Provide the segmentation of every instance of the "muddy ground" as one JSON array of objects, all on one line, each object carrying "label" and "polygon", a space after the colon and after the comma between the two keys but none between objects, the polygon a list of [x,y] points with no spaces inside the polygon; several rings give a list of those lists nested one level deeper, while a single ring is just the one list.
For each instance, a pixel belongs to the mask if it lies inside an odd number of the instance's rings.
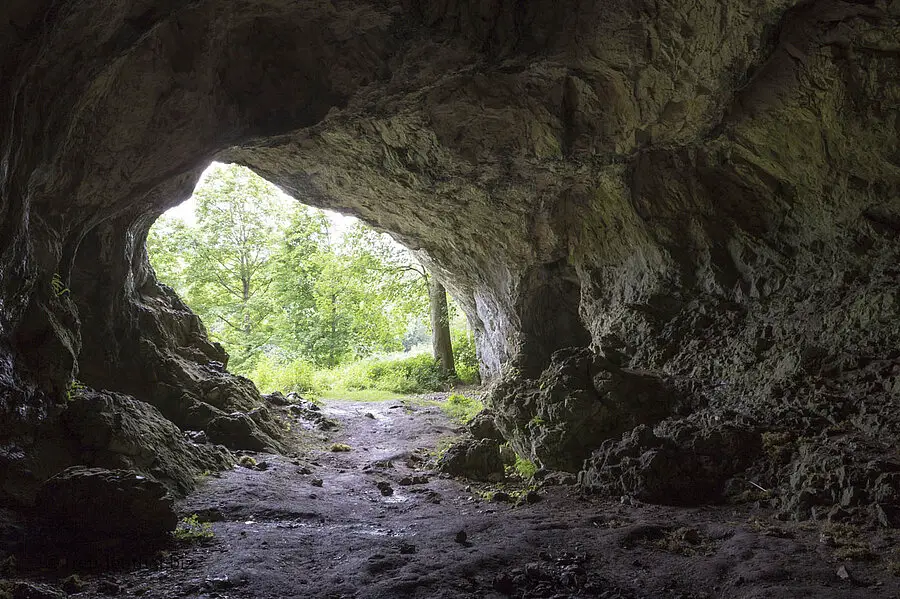
[{"label": "muddy ground", "polygon": [[[85,586],[76,596],[247,598],[372,598],[541,597],[791,599],[803,597],[844,598],[900,598],[900,563],[888,559],[899,538],[892,531],[830,530],[817,523],[776,522],[769,511],[750,505],[683,509],[638,504],[628,500],[581,496],[576,486],[539,486],[540,501],[518,505],[488,501],[487,486],[443,478],[430,469],[430,458],[460,431],[433,402],[369,402],[330,401],[322,409],[341,426],[331,433],[294,430],[305,444],[295,457],[251,454],[266,470],[241,467],[206,479],[198,491],[178,504],[181,515],[211,521],[212,539],[188,542],[152,563],[105,574],[80,574]],[[333,443],[347,444],[349,451],[331,452]],[[857,550],[862,546],[874,549],[879,559]]]}]

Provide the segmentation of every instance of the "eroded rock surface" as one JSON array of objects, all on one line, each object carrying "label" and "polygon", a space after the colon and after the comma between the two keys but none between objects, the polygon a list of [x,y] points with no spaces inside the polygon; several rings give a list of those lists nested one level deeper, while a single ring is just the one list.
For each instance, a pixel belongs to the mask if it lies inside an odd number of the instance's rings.
[{"label": "eroded rock surface", "polygon": [[437,462],[437,466],[440,471],[450,475],[480,481],[501,481],[504,477],[504,463],[501,457],[500,447],[496,440],[490,439],[478,439],[463,437],[448,448],[441,456]]},{"label": "eroded rock surface", "polygon": [[29,537],[29,545],[26,549],[26,558],[37,561],[31,567],[56,567],[55,559],[62,557],[83,564],[99,558],[115,559],[115,553],[137,555],[163,545],[167,542],[178,521],[173,505],[173,498],[162,484],[132,471],[124,470],[110,470],[75,466],[56,475],[42,486],[37,497],[37,507],[40,514]]},{"label": "eroded rock surface", "polygon": [[655,424],[688,404],[685,393],[659,375],[619,368],[605,358],[587,349],[556,352],[550,365],[537,380],[521,380],[516,372],[507,374],[505,381],[495,386],[489,399],[496,412],[496,420],[502,432],[519,454],[537,459],[540,465],[551,469],[577,472],[591,452],[607,439],[615,437],[642,424]]},{"label": "eroded rock surface", "polygon": [[[521,454],[570,471],[615,436],[594,460],[637,459],[651,449],[704,476],[708,469],[681,462],[687,444],[666,434],[679,428],[666,391],[644,392],[669,380],[685,381],[700,420],[735,413],[754,430],[796,433],[797,442],[751,466],[766,489],[783,489],[786,510],[813,515],[800,493],[822,488],[808,461],[811,443],[856,473],[839,483],[841,492],[816,491],[817,514],[849,492],[848,509],[886,510],[879,495],[900,439],[900,327],[900,117],[900,10],[896,2],[825,0],[605,2],[368,2],[102,2],[58,3],[10,0],[0,12],[0,470],[27,461],[36,480],[70,466],[78,444],[42,433],[57,427],[73,379],[153,404],[175,425],[239,445],[280,449],[279,434],[251,383],[226,373],[227,357],[182,302],[155,280],[144,250],[145,234],[158,214],[186,198],[205,166],[214,158],[246,164],[306,202],[351,213],[390,232],[420,255],[462,305],[475,329],[485,377],[510,369],[496,402],[500,427]],[[658,424],[653,444],[630,446],[629,426]],[[591,367],[570,372],[550,357],[563,348]],[[715,438],[715,426],[685,427],[698,440]],[[543,381],[551,388],[534,390],[522,381]]]}]

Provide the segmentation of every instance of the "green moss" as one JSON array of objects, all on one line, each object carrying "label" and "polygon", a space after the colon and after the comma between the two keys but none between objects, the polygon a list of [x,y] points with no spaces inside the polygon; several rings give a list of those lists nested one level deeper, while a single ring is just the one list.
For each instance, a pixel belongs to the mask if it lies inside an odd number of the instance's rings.
[{"label": "green moss", "polygon": [[239,465],[246,468],[253,469],[257,467],[257,461],[253,457],[244,455],[240,457],[238,461]]},{"label": "green moss", "polygon": [[335,452],[349,452],[353,449],[349,445],[342,443],[335,443],[330,447],[330,451]]}]

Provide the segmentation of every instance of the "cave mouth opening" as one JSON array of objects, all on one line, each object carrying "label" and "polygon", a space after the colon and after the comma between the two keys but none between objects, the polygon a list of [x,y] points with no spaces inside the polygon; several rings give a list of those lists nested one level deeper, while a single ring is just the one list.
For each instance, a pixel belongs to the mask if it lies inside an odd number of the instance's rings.
[{"label": "cave mouth opening", "polygon": [[351,216],[305,205],[247,167],[214,161],[202,174],[190,198],[159,216],[147,235],[147,253],[158,280],[172,289],[201,320],[211,341],[221,344],[227,353],[228,371],[251,379],[263,393],[296,393],[315,397],[397,399],[411,393],[437,392],[457,383],[470,384],[479,381],[473,334],[461,309],[444,291],[439,298],[432,289],[438,284],[413,253],[386,234]]}]

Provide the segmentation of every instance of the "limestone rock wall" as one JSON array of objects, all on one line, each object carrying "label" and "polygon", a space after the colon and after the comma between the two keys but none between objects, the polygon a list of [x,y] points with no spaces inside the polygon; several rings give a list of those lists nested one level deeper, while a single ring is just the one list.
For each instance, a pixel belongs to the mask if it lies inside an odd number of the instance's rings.
[{"label": "limestone rock wall", "polygon": [[[277,443],[251,386],[215,367],[226,359],[179,300],[156,283],[141,246],[154,217],[187,196],[201,169],[213,158],[246,164],[306,202],[358,215],[420,253],[464,307],[477,332],[484,374],[536,381],[559,349],[588,347],[618,368],[649,370],[698,390],[695,405],[743,415],[766,428],[802,421],[810,436],[838,424],[868,438],[897,439],[889,405],[897,398],[898,234],[900,230],[899,7],[889,0],[598,2],[408,1],[102,2],[13,2],[0,7],[0,127],[0,444],[51,417],[74,376],[154,404],[179,425],[248,432],[259,441]],[[527,401],[504,397],[499,417],[523,449],[548,431],[531,436],[518,424],[534,419]],[[613,429],[578,434],[579,452],[600,448]],[[811,396],[829,416],[811,417],[802,407]]]}]

